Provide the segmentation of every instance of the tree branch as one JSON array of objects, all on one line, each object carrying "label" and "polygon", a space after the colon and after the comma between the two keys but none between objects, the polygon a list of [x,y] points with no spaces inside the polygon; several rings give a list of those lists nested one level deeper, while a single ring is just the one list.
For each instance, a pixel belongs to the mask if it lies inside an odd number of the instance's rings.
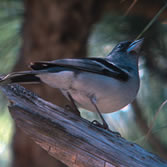
[{"label": "tree branch", "polygon": [[76,167],[101,167],[124,166],[132,166],[139,167],[150,166],[154,167],[161,166],[167,166],[167,161],[161,159],[157,156],[144,150],[144,149],[137,145],[129,142],[124,139],[109,132],[94,126],[88,121],[79,117],[71,112],[68,112],[63,109],[44,100],[35,95],[35,94],[16,84],[12,84],[14,85],[9,85],[0,87],[0,88],[10,101],[9,109],[12,116],[15,121],[17,126],[19,127],[38,144],[44,149],[51,155],[62,162],[71,167],[75,166]]}]

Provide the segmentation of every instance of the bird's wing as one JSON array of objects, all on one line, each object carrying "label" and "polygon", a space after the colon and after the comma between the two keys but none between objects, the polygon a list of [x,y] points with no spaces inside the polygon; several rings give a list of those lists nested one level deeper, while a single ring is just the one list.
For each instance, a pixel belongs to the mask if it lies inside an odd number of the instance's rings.
[{"label": "bird's wing", "polygon": [[117,66],[108,60],[107,59],[97,58],[83,58],[81,59],[61,59],[53,61],[44,61],[32,63],[30,67],[34,70],[45,70],[49,69],[50,71],[54,72],[54,68],[57,71],[56,67],[60,67],[61,71],[68,70],[74,70],[81,71],[90,72],[115,78],[123,81],[127,81],[129,77],[128,73]]}]

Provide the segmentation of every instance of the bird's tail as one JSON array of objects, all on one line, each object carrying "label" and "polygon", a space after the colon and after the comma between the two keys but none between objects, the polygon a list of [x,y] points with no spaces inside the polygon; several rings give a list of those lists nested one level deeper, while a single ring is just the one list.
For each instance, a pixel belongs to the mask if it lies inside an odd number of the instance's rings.
[{"label": "bird's tail", "polygon": [[7,75],[1,77],[0,80],[0,85],[3,85],[13,83],[38,83],[40,82],[40,78],[36,76],[37,74],[36,72],[32,71],[24,71],[22,72],[14,72]]}]

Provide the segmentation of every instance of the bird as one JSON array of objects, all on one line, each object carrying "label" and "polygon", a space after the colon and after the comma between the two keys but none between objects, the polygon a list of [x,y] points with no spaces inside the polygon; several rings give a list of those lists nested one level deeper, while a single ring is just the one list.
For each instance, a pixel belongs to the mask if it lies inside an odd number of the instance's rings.
[{"label": "bird", "polygon": [[51,87],[59,89],[65,97],[74,103],[76,107],[80,106],[80,107],[92,112],[97,112],[100,117],[102,121],[102,124],[95,120],[94,123],[99,126],[105,128],[103,129],[108,129],[108,125],[104,119],[101,113],[111,113],[119,110],[127,105],[133,101],[138,93],[140,82],[139,76],[138,61],[142,44],[144,39],[142,39],[131,41],[123,41],[117,44],[109,54],[105,57],[95,57],[72,59],[59,59],[51,61],[43,61],[35,62],[30,64],[31,70],[27,71],[13,72],[6,75],[0,80],[0,85],[6,84],[19,83],[45,83]]}]

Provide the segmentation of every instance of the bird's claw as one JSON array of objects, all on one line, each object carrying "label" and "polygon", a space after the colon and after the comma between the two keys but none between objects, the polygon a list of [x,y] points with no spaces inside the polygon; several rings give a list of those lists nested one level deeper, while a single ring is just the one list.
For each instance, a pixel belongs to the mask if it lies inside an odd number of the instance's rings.
[{"label": "bird's claw", "polygon": [[119,132],[108,130],[111,132],[116,135],[116,136],[121,137],[121,134]]},{"label": "bird's claw", "polygon": [[77,110],[73,109],[70,105],[66,104],[68,105],[65,105],[65,109],[68,111],[72,112],[79,116],[80,116],[80,114],[79,110]]},{"label": "bird's claw", "polygon": [[108,129],[108,124],[107,126],[102,124],[96,120],[94,120],[90,123],[93,124],[99,127],[104,129]]},{"label": "bird's claw", "polygon": [[107,124],[102,124],[100,123],[96,120],[95,120],[91,122],[91,124],[95,124],[94,125],[104,129],[108,131],[113,133],[118,136],[121,137],[121,134],[118,132],[117,132],[110,130]]},{"label": "bird's claw", "polygon": [[72,111],[72,107],[69,105],[65,105],[65,109],[68,111]]}]

